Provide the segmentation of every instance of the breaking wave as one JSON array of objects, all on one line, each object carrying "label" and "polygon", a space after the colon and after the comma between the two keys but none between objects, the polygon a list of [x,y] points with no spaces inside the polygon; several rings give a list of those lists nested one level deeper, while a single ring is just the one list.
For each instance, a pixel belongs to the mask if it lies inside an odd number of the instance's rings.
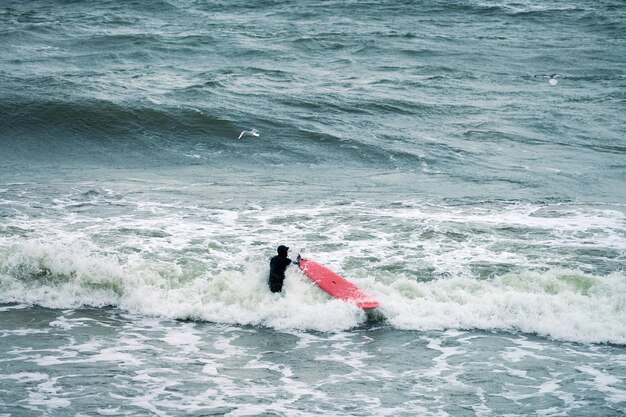
[{"label": "breaking wave", "polygon": [[[330,298],[295,269],[288,270],[284,294],[272,294],[267,290],[265,261],[258,259],[228,268],[204,270],[200,265],[181,265],[177,262],[145,259],[135,255],[95,255],[78,244],[72,246],[29,243],[2,248],[0,252],[0,302],[5,303],[26,303],[59,309],[113,306],[135,313],[175,319],[186,319],[243,325],[259,325],[273,328],[324,331],[340,331],[364,324],[369,317],[357,307]],[[454,277],[420,281],[408,275],[350,278],[381,301],[379,312],[391,327],[407,330],[474,329],[497,331],[519,331],[571,342],[626,344],[626,278],[622,272],[599,276],[574,271],[550,270],[543,272],[508,273],[489,279]]]}]

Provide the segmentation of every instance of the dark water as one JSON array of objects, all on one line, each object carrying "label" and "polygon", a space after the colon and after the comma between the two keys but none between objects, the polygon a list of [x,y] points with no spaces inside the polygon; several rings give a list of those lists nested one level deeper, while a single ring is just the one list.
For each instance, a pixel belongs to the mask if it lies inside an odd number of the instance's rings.
[{"label": "dark water", "polygon": [[[626,29],[626,5],[620,1],[237,2],[171,1],[144,2],[0,1],[0,303],[0,363],[0,416],[169,415],[481,415],[622,415],[626,407],[626,274]],[[358,308],[329,298],[294,269],[288,271],[284,294],[273,296],[266,290],[267,260],[281,242],[325,264],[358,284],[382,302],[374,320]],[[257,129],[260,136],[237,139],[243,130]],[[556,85],[538,74],[559,73]]]}]

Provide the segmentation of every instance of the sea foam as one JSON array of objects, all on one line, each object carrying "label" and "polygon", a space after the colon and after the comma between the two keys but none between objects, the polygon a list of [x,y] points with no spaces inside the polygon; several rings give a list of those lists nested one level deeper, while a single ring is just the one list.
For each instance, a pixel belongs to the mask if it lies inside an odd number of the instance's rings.
[{"label": "sea foam", "polygon": [[[296,329],[326,331],[340,331],[364,324],[368,319],[364,312],[353,305],[331,298],[293,267],[288,270],[283,294],[273,294],[268,291],[266,281],[266,264],[260,260],[235,269],[208,270],[189,279],[184,269],[132,257],[122,262],[115,257],[86,253],[80,246],[44,245],[30,243],[3,249],[0,255],[0,301],[4,303],[30,303],[52,308],[65,308],[114,306],[138,314],[179,319],[186,319],[245,325],[257,325],[280,329]],[[616,272],[605,276],[596,276],[576,271],[550,270],[543,272],[510,273],[488,279],[461,276],[419,281],[410,276],[396,276],[392,282],[367,278],[352,278],[355,282],[381,301],[380,312],[392,327],[410,330],[473,329],[496,331],[522,331],[561,340],[589,343],[608,343],[626,344],[626,280],[624,274]]]}]

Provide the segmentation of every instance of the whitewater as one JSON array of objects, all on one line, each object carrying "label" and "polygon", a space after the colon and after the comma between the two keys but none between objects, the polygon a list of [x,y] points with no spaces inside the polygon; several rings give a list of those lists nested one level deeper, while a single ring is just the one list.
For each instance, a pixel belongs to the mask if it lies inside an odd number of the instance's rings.
[{"label": "whitewater", "polygon": [[[332,331],[347,330],[367,321],[367,316],[357,308],[329,298],[295,269],[289,269],[285,293],[277,297],[267,291],[267,260],[274,254],[274,242],[286,241],[295,251],[315,257],[378,296],[383,304],[380,311],[392,327],[410,330],[472,329],[524,331],[566,341],[625,343],[623,303],[626,287],[619,269],[624,241],[624,213],[609,207],[590,208],[567,204],[538,207],[526,204],[505,204],[498,208],[446,208],[400,203],[388,207],[352,202],[289,209],[255,206],[234,209],[145,202],[144,197],[125,199],[110,190],[94,190],[51,200],[50,218],[30,219],[19,216],[5,225],[12,235],[4,238],[1,258],[4,302],[26,302],[53,308],[117,306],[131,312],[175,319],[190,319],[246,325],[253,324],[275,328]],[[606,254],[602,277],[589,263],[600,249]],[[101,208],[112,204],[124,208],[124,214],[101,217]],[[30,239],[14,239],[21,230]],[[541,236],[528,243],[527,235]],[[576,238],[587,235],[588,243]]]}]

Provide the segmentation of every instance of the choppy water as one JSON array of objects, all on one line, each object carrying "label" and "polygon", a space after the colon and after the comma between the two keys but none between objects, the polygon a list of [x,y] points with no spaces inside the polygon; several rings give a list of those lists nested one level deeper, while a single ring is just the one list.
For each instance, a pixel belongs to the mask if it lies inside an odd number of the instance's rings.
[{"label": "choppy water", "polygon": [[455,331],[435,332],[408,332],[375,325],[338,333],[321,333],[294,331],[278,332],[267,328],[199,323],[184,323],[128,315],[109,310],[47,310],[12,305],[1,312],[10,320],[0,334],[0,347],[4,347],[2,383],[11,388],[3,393],[2,407],[8,415],[244,415],[378,415],[401,416],[430,415],[618,415],[625,398],[615,371],[624,368],[626,357],[617,347],[552,342],[534,336]]},{"label": "choppy water", "polygon": [[[626,6],[620,1],[292,2],[181,2],[5,2],[0,4],[0,305],[0,416],[177,415],[470,415],[621,416],[626,408],[626,254],[626,36]],[[376,296],[382,304],[375,316],[328,297],[295,270],[289,270],[283,295],[267,293],[267,261],[281,242],[332,268]],[[534,74],[560,73],[556,86]],[[261,136],[236,137],[254,127]]]}]

